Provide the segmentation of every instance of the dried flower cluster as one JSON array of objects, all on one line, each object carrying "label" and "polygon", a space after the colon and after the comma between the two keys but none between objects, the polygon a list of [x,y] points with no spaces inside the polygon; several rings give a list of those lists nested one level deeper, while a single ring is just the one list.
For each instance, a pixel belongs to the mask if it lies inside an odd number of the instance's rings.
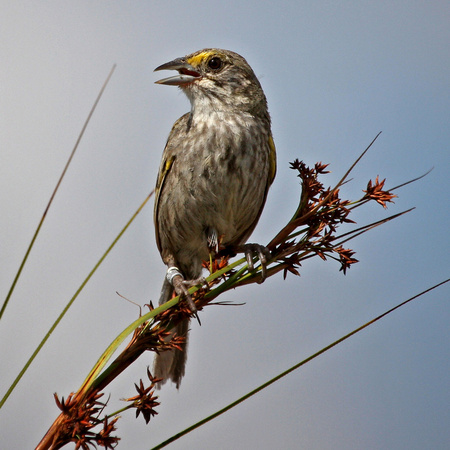
[{"label": "dried flower cluster", "polygon": [[[75,442],[75,449],[79,449],[88,450],[99,445],[108,449],[112,449],[118,444],[119,438],[111,435],[116,429],[117,417],[110,421],[106,417],[100,418],[106,404],[99,401],[103,394],[93,391],[86,397],[82,399],[80,395],[70,394],[65,401],[63,397],[60,401],[54,393],[56,403],[61,412],[59,419],[57,431],[52,437],[51,448],[59,448],[71,442]],[[98,432],[92,429],[102,426]]]},{"label": "dried flower cluster", "polygon": [[366,193],[362,200],[374,200],[387,209],[386,202],[394,202],[391,200],[397,196],[387,191],[383,191],[385,180],[384,178],[380,183],[378,175],[372,185],[372,180],[370,180],[365,191]]},{"label": "dried flower cluster", "polygon": [[139,394],[135,396],[124,400],[130,403],[129,408],[136,408],[136,417],[138,417],[142,412],[142,414],[147,425],[152,417],[158,414],[155,409],[160,403],[156,401],[158,397],[154,395],[155,388],[157,383],[162,380],[152,376],[148,368],[147,369],[147,375],[150,381],[150,385],[146,389],[141,378],[139,386],[135,383],[135,387],[138,393]]}]

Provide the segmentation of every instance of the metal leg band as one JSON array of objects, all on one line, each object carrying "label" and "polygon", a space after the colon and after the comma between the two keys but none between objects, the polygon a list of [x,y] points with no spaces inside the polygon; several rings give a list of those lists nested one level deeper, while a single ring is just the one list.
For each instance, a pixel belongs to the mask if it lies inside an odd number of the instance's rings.
[{"label": "metal leg band", "polygon": [[180,276],[184,279],[183,275],[181,273],[177,267],[173,266],[171,267],[169,267],[166,274],[166,278],[168,282],[172,285],[173,285],[173,278],[176,276]]}]

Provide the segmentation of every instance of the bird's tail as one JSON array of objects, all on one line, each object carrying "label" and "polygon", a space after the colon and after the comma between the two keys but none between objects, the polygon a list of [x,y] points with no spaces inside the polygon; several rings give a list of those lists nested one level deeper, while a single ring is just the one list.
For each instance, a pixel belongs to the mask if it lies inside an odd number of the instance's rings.
[{"label": "bird's tail", "polygon": [[[181,322],[174,327],[166,338],[168,342],[175,334],[186,338],[181,346],[181,350],[175,349],[164,351],[156,355],[154,365],[153,375],[158,378],[162,378],[162,380],[157,387],[159,388],[169,379],[175,383],[177,388],[180,386],[181,380],[185,373],[185,368],[187,357],[187,345],[189,326],[189,321],[188,319]],[[173,287],[165,277],[161,293],[159,303],[160,305],[170,300],[173,294]]]}]

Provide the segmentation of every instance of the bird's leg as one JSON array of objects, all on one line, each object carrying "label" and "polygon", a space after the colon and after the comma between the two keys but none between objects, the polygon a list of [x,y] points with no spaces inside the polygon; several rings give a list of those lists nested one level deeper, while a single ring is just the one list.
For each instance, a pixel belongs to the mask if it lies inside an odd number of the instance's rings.
[{"label": "bird's leg", "polygon": [[262,245],[252,243],[248,243],[243,245],[235,247],[235,251],[239,253],[244,253],[250,270],[254,270],[253,258],[256,254],[260,262],[261,266],[261,278],[258,282],[259,284],[264,282],[267,276],[267,263],[272,257],[270,252],[268,248]]},{"label": "bird's leg", "polygon": [[200,320],[197,314],[197,309],[190,294],[188,290],[191,287],[196,286],[200,284],[203,285],[206,281],[204,277],[200,277],[195,279],[189,280],[185,280],[182,274],[177,267],[173,266],[168,268],[166,276],[167,279],[174,289],[176,294],[185,298],[189,308],[195,316],[200,325]]}]

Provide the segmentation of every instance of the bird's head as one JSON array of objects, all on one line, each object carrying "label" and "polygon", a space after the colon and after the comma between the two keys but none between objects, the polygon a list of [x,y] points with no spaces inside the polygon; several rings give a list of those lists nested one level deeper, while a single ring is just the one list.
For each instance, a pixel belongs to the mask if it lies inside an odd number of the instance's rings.
[{"label": "bird's head", "polygon": [[268,113],[266,99],[260,84],[252,69],[244,58],[235,52],[213,48],[201,50],[158,66],[154,71],[167,70],[177,70],[179,74],[155,82],[159,84],[179,86],[186,94],[194,107],[199,106],[211,107],[215,109],[237,109],[254,114]]}]

